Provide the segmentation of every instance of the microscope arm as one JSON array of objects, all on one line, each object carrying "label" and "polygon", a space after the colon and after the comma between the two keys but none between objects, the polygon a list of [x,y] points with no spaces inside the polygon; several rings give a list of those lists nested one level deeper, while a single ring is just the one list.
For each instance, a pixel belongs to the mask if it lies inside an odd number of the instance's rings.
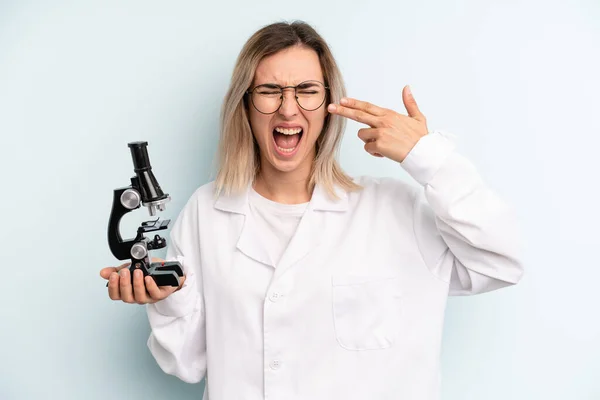
[{"label": "microscope arm", "polygon": [[119,228],[122,217],[126,214],[140,207],[140,205],[134,206],[131,208],[126,208],[123,203],[124,194],[127,190],[130,195],[134,190],[130,187],[125,187],[123,188],[115,189],[114,192],[112,208],[109,220],[108,237],[109,246],[112,253],[117,259],[122,260],[129,259],[131,256],[131,247],[137,242],[143,239],[143,235],[138,232],[137,236],[133,239],[123,240]]}]

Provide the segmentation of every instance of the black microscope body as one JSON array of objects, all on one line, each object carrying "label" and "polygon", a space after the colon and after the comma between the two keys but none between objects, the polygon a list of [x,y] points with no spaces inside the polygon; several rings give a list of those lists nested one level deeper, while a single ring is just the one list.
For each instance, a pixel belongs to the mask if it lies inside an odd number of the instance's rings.
[{"label": "black microscope body", "polygon": [[130,259],[131,263],[129,269],[133,281],[133,272],[137,269],[142,270],[144,277],[150,275],[158,286],[179,286],[179,278],[183,276],[181,265],[177,262],[151,262],[149,251],[166,247],[166,240],[156,233],[152,239],[146,238],[144,234],[167,229],[170,221],[158,219],[144,222],[138,228],[136,237],[128,240],[123,240],[121,236],[119,226],[121,218],[126,214],[143,206],[147,207],[151,216],[155,216],[157,211],[164,211],[166,202],[170,201],[170,196],[164,193],[153,174],[147,150],[147,142],[128,142],[133,161],[135,176],[131,177],[131,185],[114,190],[113,201],[108,228],[108,241],[111,252],[117,259],[122,260]]}]

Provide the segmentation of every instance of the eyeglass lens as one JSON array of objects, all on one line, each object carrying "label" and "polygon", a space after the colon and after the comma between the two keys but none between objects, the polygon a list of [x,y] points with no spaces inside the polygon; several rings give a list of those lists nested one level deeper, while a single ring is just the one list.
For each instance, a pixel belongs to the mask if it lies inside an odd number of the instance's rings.
[{"label": "eyeglass lens", "polygon": [[[277,111],[281,105],[283,100],[283,92],[281,87],[273,84],[264,84],[256,87],[252,92],[252,101],[254,106],[259,112],[267,114],[273,113]],[[296,101],[301,108],[308,111],[313,111],[317,109],[324,103],[326,91],[324,86],[321,82],[315,81],[308,81],[302,83],[295,87]]]}]

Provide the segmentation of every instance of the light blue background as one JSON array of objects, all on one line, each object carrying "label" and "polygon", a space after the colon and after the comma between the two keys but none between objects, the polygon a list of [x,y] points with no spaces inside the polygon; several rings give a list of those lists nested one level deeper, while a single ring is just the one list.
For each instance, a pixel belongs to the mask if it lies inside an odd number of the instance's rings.
[{"label": "light blue background", "polygon": [[[260,26],[282,19],[303,19],[313,24],[329,42],[344,74],[349,95],[404,112],[400,92],[409,83],[431,127],[456,133],[460,150],[474,162],[490,185],[518,209],[526,240],[526,276],[518,286],[490,294],[449,300],[443,354],[443,400],[600,399],[600,295],[598,158],[600,153],[600,6],[597,1],[438,1],[289,2],[273,1],[166,2],[137,0],[84,2],[2,1],[0,7],[0,177],[2,186],[0,374],[0,399],[199,399],[204,385],[187,385],[161,372],[145,347],[149,329],[143,308],[110,301],[98,269],[117,263],[108,250],[106,230],[114,188],[127,185],[133,172],[127,141],[148,140],[151,161],[160,184],[174,198],[161,218],[174,218],[195,188],[211,179],[218,129],[218,114],[235,58],[246,39]],[[396,164],[366,155],[356,134],[360,124],[349,123],[341,154],[342,165],[348,172],[410,179]],[[124,219],[124,236],[149,215],[140,210]]]}]

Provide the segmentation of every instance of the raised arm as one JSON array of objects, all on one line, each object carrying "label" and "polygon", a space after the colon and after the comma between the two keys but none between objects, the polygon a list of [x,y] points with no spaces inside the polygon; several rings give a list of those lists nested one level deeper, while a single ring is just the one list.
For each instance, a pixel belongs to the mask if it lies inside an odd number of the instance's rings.
[{"label": "raised arm", "polygon": [[513,210],[486,186],[474,167],[468,160],[456,152],[453,144],[443,133],[435,132],[422,138],[401,164],[405,169],[425,190],[415,193],[414,208],[414,232],[424,260],[434,274],[450,282],[450,295],[467,295],[486,292],[514,284],[520,280],[523,270],[520,259],[521,242],[518,224]]}]

